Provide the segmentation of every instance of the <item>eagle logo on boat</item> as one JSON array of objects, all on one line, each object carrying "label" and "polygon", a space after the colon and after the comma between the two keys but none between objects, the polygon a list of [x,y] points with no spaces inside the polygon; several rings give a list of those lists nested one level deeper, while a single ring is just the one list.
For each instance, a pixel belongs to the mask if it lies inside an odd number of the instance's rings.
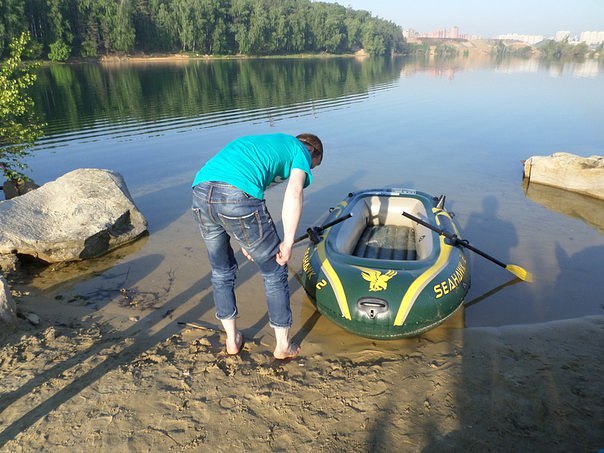
[{"label": "eagle logo on boat", "polygon": [[383,274],[379,271],[367,269],[361,272],[361,276],[367,281],[369,281],[369,291],[382,291],[387,289],[387,282],[398,273],[396,272],[398,271],[390,270]]}]

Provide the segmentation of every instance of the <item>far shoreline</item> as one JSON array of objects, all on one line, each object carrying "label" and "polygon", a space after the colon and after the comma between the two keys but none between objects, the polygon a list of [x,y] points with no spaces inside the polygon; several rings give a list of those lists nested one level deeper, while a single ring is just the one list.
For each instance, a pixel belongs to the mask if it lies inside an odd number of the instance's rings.
[{"label": "far shoreline", "polygon": [[106,64],[135,63],[186,63],[192,61],[244,60],[261,59],[320,59],[343,58],[353,58],[363,60],[371,56],[365,50],[360,50],[354,53],[339,54],[327,53],[319,53],[315,54],[311,53],[293,54],[265,55],[249,55],[245,54],[225,55],[201,54],[175,53],[160,53],[146,54],[142,53],[130,54],[110,54],[97,57],[82,58],[82,57],[71,58],[63,62],[59,62],[48,60],[38,60],[42,65],[63,64],[71,64],[94,63]]},{"label": "far shoreline", "polygon": [[[136,63],[186,63],[192,61],[246,60],[261,59],[315,59],[354,58],[358,60],[364,60],[372,55],[363,48],[353,53],[330,53],[326,52],[265,55],[237,54],[199,54],[191,52],[173,53],[150,53],[138,52],[129,54],[125,53],[116,53],[101,55],[94,57],[72,57],[64,61],[53,61],[46,59],[37,59],[39,63],[45,65],[95,63],[105,64]],[[545,57],[538,47],[514,40],[476,39],[472,40],[460,39],[423,38],[419,39],[411,39],[407,42],[412,46],[420,46],[426,54],[418,54],[413,49],[407,53],[394,53],[384,58],[404,57],[449,58],[466,58],[492,56],[496,57],[496,50],[501,42],[510,52],[504,56],[531,59],[535,58],[540,59]],[[554,61],[602,60],[601,52],[594,50],[588,55],[575,58],[562,57]],[[453,49],[456,54],[438,56],[439,50]]]}]

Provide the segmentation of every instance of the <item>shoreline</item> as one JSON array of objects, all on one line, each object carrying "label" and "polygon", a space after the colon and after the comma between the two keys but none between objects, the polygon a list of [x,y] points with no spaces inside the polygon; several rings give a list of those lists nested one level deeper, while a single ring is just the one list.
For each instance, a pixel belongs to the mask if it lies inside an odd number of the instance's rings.
[{"label": "shoreline", "polygon": [[[312,53],[269,55],[246,55],[242,54],[230,55],[218,55],[179,53],[151,53],[119,54],[103,55],[96,57],[75,57],[63,62],[56,62],[42,59],[37,61],[40,65],[97,63],[106,65],[127,63],[131,64],[152,63],[186,63],[194,61],[205,61],[270,59],[315,59],[352,58],[362,61],[372,56],[362,49],[354,53],[341,54],[323,53]],[[472,59],[488,57],[497,58],[493,53],[497,47],[493,40],[480,40],[450,41],[443,39],[426,39],[424,43],[429,47],[426,55],[418,55],[413,52],[409,54],[394,54],[390,58],[400,57],[413,59],[418,58],[436,59],[445,61],[459,59]],[[601,60],[601,56],[598,52],[585,58],[573,59],[563,58],[552,60],[545,58],[537,48],[520,42],[506,41],[508,48],[512,49],[512,54],[504,56],[508,59],[541,60],[562,63],[562,62],[592,60],[597,61]],[[449,47],[455,49],[456,55],[438,56],[437,49],[442,46]],[[530,55],[518,55],[513,52],[527,47],[531,47]],[[410,40],[409,43],[415,45],[421,45],[423,41],[419,40]]]},{"label": "shoreline", "polygon": [[263,59],[313,59],[346,58],[365,59],[371,56],[367,53],[363,49],[351,54],[339,54],[323,53],[313,54],[309,53],[297,54],[269,55],[246,55],[242,54],[230,55],[205,55],[197,54],[193,55],[185,53],[159,53],[145,54],[141,53],[131,54],[115,54],[84,58],[83,57],[71,58],[64,62],[55,62],[48,60],[38,60],[42,65],[65,64],[100,63],[100,64],[123,63],[185,62],[196,61],[242,60]]}]

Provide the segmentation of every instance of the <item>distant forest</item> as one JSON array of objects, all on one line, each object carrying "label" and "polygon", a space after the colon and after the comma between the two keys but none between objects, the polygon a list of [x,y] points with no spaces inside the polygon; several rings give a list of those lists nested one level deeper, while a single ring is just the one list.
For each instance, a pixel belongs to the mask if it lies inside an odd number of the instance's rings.
[{"label": "distant forest", "polygon": [[350,53],[363,49],[373,55],[387,55],[403,52],[405,44],[400,27],[391,22],[371,16],[369,12],[356,10],[332,3],[312,2],[308,0],[0,0],[0,57],[6,57],[9,42],[24,31],[29,31],[33,42],[33,57],[62,61],[72,57],[96,57],[107,54],[158,53],[182,52],[203,55],[269,55],[311,53]]}]

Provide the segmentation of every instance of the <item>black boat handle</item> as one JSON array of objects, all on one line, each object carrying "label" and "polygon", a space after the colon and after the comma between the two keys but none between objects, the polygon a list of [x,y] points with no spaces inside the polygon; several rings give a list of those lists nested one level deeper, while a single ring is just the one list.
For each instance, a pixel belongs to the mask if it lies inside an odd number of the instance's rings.
[{"label": "black boat handle", "polygon": [[320,241],[319,236],[323,231],[351,217],[352,217],[352,213],[348,213],[348,214],[344,216],[327,223],[319,227],[314,227],[306,229],[306,233],[300,236],[294,240],[294,244],[299,242],[309,237],[313,243],[317,243]]}]

